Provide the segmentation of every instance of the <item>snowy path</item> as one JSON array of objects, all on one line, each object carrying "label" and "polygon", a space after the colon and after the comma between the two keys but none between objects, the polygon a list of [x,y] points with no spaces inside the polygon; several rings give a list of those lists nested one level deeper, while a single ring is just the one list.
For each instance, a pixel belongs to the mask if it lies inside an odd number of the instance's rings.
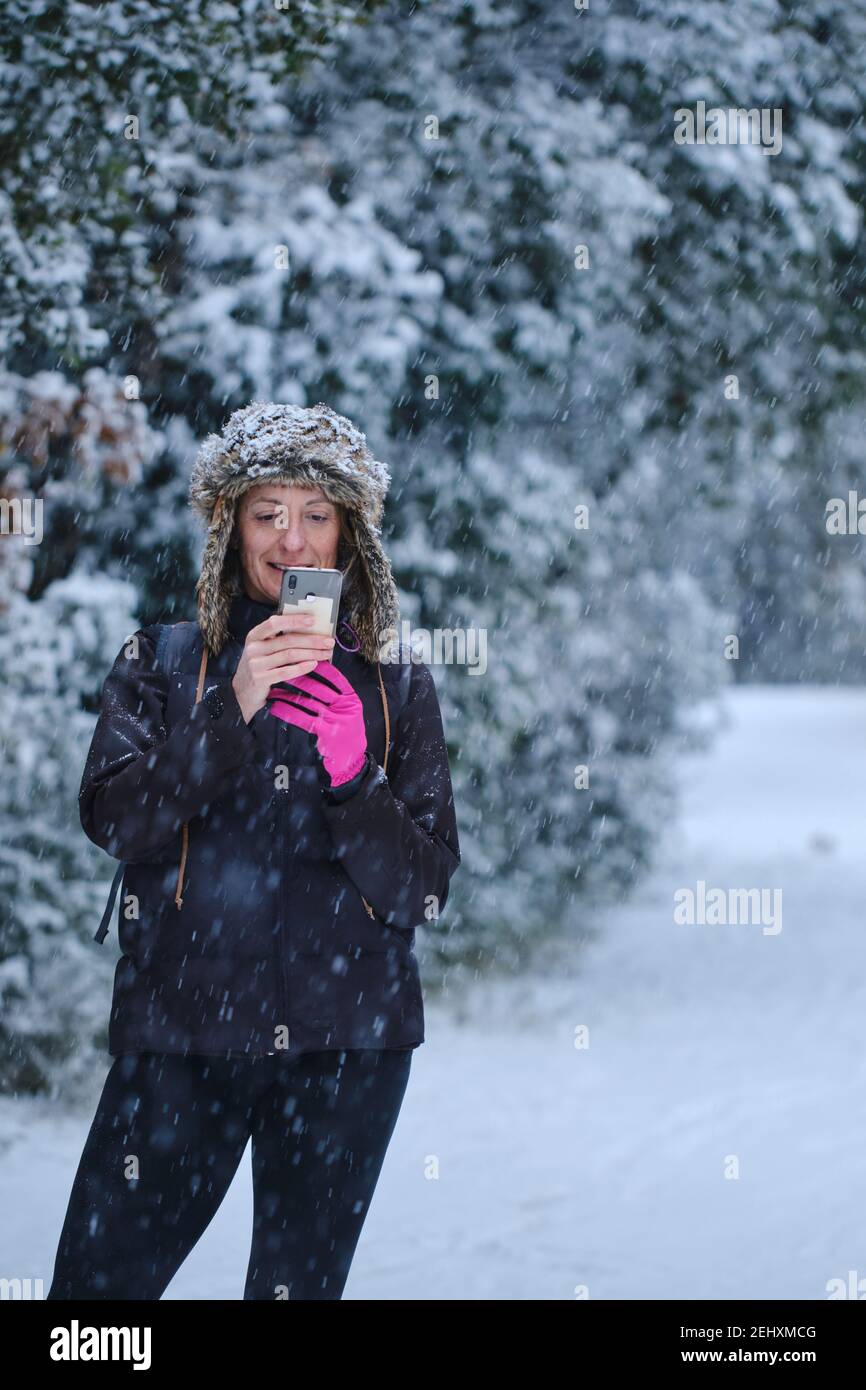
[{"label": "snowy path", "polygon": [[[427,1042],[415,1053],[409,1088],[346,1290],[346,1299],[571,1299],[582,1284],[593,1298],[826,1298],[826,1281],[854,1270],[866,1278],[866,1070],[863,1041],[866,994],[862,917],[866,879],[859,787],[866,784],[866,691],[767,687],[729,692],[730,725],[711,753],[682,760],[683,815],[670,834],[653,875],[628,908],[609,913],[598,939],[578,950],[565,947],[526,978],[477,985],[451,1005],[427,1003]],[[48,1120],[45,1105],[5,1103],[0,1111],[4,1177],[2,1187],[3,1273],[44,1276],[46,1290],[69,1187],[90,1118]],[[251,1201],[249,1149],[223,1206],[166,1294],[167,1298],[240,1298],[248,1255]],[[702,878],[709,887],[783,889],[782,931],[768,936],[759,925],[679,926],[673,923],[673,892]],[[574,1029],[589,1026],[590,1049],[574,1048]],[[729,1154],[739,1160],[739,1179],[724,1177]],[[438,1158],[439,1179],[424,1176],[428,1155]]]}]

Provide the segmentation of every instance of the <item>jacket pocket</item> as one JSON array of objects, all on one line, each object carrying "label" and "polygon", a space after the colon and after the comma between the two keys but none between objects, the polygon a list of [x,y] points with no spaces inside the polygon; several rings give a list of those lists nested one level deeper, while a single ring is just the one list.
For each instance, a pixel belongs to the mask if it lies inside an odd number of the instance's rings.
[{"label": "jacket pocket", "polygon": [[412,935],[403,928],[396,927],[384,921],[366,901],[360,891],[353,884],[354,890],[361,905],[362,910],[367,917],[372,927],[377,930],[386,946],[395,938],[411,951],[412,945]]},{"label": "jacket pocket", "polygon": [[118,942],[121,953],[131,958],[137,969],[146,969],[157,947],[168,903],[173,897],[176,868],[169,863],[164,866],[160,864],[131,863],[127,865],[121,894],[118,921]]}]

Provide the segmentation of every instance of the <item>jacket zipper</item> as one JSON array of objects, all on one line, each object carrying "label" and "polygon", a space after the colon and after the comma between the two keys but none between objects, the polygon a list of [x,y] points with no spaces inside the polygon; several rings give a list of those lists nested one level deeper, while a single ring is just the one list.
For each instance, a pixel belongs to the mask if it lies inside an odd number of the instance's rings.
[{"label": "jacket zipper", "polygon": [[292,1045],[291,1028],[289,1016],[290,994],[288,967],[286,895],[286,846],[287,840],[284,808],[290,794],[291,786],[291,770],[289,776],[289,786],[276,792],[278,807],[277,821],[280,846],[280,913],[279,936],[279,967],[282,1021],[288,1033],[289,1049]]}]

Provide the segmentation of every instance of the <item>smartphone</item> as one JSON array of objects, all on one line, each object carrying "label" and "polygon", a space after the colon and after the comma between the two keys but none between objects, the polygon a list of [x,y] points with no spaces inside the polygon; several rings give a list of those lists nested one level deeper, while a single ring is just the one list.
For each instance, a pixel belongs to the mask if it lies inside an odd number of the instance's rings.
[{"label": "smartphone", "polygon": [[312,612],[316,620],[309,631],[335,637],[338,618],[343,576],[339,569],[311,567],[293,567],[283,572],[278,612],[282,614],[298,612]]}]

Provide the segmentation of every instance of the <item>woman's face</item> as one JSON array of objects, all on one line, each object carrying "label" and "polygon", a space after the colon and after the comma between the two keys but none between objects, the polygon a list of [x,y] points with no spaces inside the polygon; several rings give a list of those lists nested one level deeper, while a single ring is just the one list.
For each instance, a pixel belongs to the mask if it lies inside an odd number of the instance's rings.
[{"label": "woman's face", "polygon": [[264,483],[242,495],[238,512],[237,532],[239,553],[245,589],[249,597],[258,601],[276,604],[279,598],[283,570],[291,566],[336,568],[340,527],[339,509],[318,489],[293,485]]}]

